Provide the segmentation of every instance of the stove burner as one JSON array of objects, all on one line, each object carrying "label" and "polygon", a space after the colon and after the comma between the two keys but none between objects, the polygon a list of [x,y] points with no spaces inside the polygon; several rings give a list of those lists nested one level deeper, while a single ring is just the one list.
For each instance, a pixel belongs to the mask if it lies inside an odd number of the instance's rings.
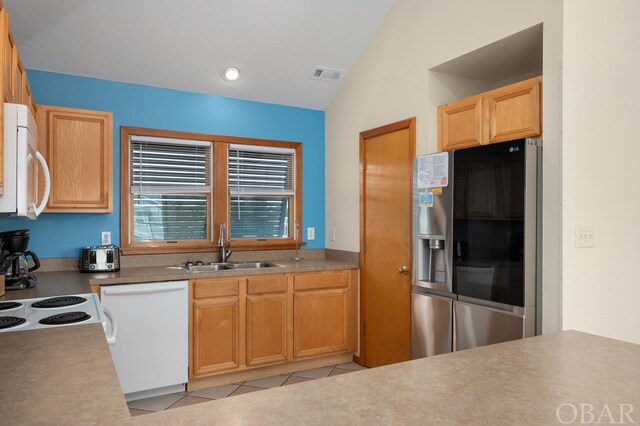
[{"label": "stove burner", "polygon": [[40,320],[39,323],[45,325],[63,325],[81,322],[88,320],[92,317],[88,313],[82,312],[76,311],[78,312],[69,312],[53,315]]},{"label": "stove burner", "polygon": [[12,309],[21,307],[22,305],[21,303],[15,302],[0,302],[0,311]]},{"label": "stove burner", "polygon": [[23,318],[10,316],[2,316],[4,317],[0,317],[0,329],[5,329],[17,326],[26,322],[27,321]]},{"label": "stove burner", "polygon": [[30,307],[37,308],[56,308],[70,306],[86,302],[87,299],[81,297],[75,296],[64,296],[60,297],[56,297],[43,300],[33,303]]}]

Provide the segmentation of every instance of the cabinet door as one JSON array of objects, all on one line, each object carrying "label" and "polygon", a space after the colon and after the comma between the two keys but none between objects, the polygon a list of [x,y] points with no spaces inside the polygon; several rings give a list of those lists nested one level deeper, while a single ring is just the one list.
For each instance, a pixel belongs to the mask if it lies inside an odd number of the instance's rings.
[{"label": "cabinet door", "polygon": [[216,372],[239,368],[239,297],[233,297],[217,298],[194,300],[192,304],[193,327],[192,332],[192,347],[191,378]]},{"label": "cabinet door", "polygon": [[247,296],[246,314],[247,320],[247,356],[246,365],[253,366],[285,362],[287,358],[287,294],[270,294],[272,295]]},{"label": "cabinet door", "polygon": [[349,347],[349,288],[340,288],[329,290],[296,292],[294,296],[294,358],[300,358],[347,351]]},{"label": "cabinet door", "polygon": [[38,110],[40,139],[39,147],[49,166],[51,177],[51,190],[46,212],[112,212],[112,113],[105,112],[46,106],[40,106]]},{"label": "cabinet door", "polygon": [[541,132],[541,98],[540,94],[541,84],[541,78],[537,77],[491,91],[487,93],[489,117],[489,128],[488,143],[492,143],[528,137],[539,136]]},{"label": "cabinet door", "polygon": [[14,102],[17,103],[28,105],[28,101],[27,97],[24,92],[24,88],[26,84],[26,72],[19,55],[18,48],[14,48],[14,68],[15,76],[13,84],[14,86],[13,90],[14,98]]},{"label": "cabinet door", "polygon": [[14,90],[15,75],[14,71],[15,65],[14,51],[16,47],[14,38],[10,28],[8,12],[4,8],[1,13],[1,30],[3,58],[2,59],[4,77],[3,78],[3,85],[4,101],[7,102],[13,103],[15,98],[13,90]]},{"label": "cabinet door", "polygon": [[485,104],[483,98],[479,96],[475,96],[439,106],[438,111],[438,145],[439,151],[444,151],[475,146],[478,146],[484,143],[485,122],[484,117]]}]

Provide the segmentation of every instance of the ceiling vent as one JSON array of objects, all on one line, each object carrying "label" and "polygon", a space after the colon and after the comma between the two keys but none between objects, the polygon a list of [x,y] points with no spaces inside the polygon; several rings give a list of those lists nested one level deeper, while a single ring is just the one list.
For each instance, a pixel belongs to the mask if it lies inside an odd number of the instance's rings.
[{"label": "ceiling vent", "polygon": [[312,78],[317,80],[332,81],[337,81],[340,77],[343,71],[339,70],[322,67],[316,67],[314,72]]}]

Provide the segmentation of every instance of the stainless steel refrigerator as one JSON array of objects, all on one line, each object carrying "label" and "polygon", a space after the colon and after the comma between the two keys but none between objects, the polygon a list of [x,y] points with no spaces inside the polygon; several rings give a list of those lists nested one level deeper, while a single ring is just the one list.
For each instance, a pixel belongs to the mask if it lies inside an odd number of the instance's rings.
[{"label": "stainless steel refrigerator", "polygon": [[412,358],[418,358],[536,335],[537,277],[538,273],[540,173],[541,167],[540,140],[520,139],[507,142],[417,157],[414,162],[414,205],[413,209],[414,253],[412,299]]}]

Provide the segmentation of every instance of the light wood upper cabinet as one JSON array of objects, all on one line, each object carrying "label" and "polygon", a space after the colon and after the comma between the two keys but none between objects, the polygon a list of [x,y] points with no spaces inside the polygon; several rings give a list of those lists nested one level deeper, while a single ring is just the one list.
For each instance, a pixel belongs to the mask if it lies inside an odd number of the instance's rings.
[{"label": "light wood upper cabinet", "polygon": [[487,94],[489,122],[489,133],[487,143],[492,143],[541,135],[541,108],[540,95],[541,78],[535,78],[491,91]]},{"label": "light wood upper cabinet", "polygon": [[75,109],[40,105],[37,112],[39,135],[39,147],[49,166],[51,177],[51,190],[46,212],[111,212],[113,201],[112,163],[113,159],[112,124],[112,114],[108,112]]},{"label": "light wood upper cabinet", "polygon": [[[26,70],[22,62],[10,26],[9,15],[6,9],[2,8],[2,1],[0,1],[0,84],[2,91],[2,97],[5,102],[27,104],[35,118],[37,107],[26,78]],[[3,125],[4,121],[4,109],[0,107],[0,195],[4,194],[4,129]]]},{"label": "light wood upper cabinet", "polygon": [[25,88],[24,93],[25,93],[28,100],[28,105],[33,117],[37,117],[37,114],[38,106],[35,101],[28,83],[27,82]]},{"label": "light wood upper cabinet", "polygon": [[28,105],[28,101],[27,96],[25,96],[26,76],[26,71],[24,67],[17,48],[15,48],[14,51],[14,61],[13,59],[15,77],[13,82],[13,86],[14,102],[26,105]]},{"label": "light wood upper cabinet", "polygon": [[3,85],[4,101],[11,103],[15,102],[15,96],[14,92],[16,76],[14,71],[16,67],[15,62],[16,57],[14,52],[16,48],[15,41],[9,23],[9,16],[7,11],[4,8],[0,13],[0,40],[2,44],[2,56],[3,78]]},{"label": "light wood upper cabinet", "polygon": [[438,130],[439,136],[438,141],[439,151],[443,151],[468,147],[477,146],[483,143],[485,130],[484,117],[486,100],[480,96],[464,99],[440,106],[438,109]]},{"label": "light wood upper cabinet", "polygon": [[438,151],[444,151],[481,145],[528,137],[536,137],[542,134],[541,113],[541,77],[536,77],[531,79],[439,106],[438,111]]}]

